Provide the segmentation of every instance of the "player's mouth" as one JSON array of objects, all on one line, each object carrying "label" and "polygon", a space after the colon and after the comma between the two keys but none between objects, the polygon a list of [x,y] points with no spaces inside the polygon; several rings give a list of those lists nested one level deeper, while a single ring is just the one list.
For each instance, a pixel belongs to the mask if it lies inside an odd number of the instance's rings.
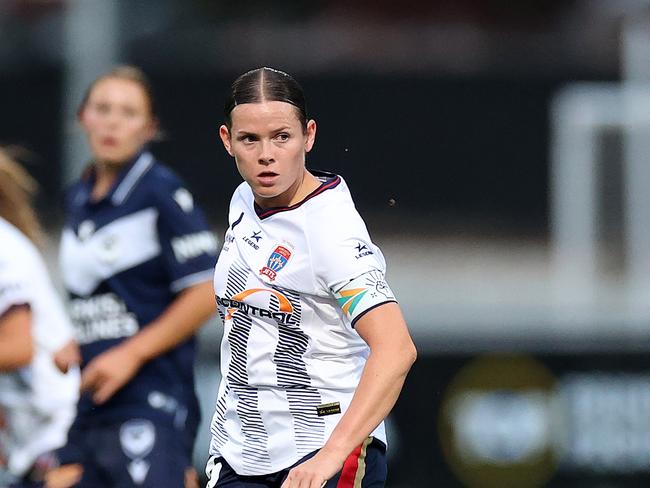
[{"label": "player's mouth", "polygon": [[273,172],[266,171],[261,173],[257,175],[257,178],[259,182],[262,186],[272,186],[275,182],[279,176],[277,173]]},{"label": "player's mouth", "polygon": [[113,147],[117,146],[118,142],[116,138],[108,136],[109,137],[102,137],[100,140],[101,145],[105,147]]}]

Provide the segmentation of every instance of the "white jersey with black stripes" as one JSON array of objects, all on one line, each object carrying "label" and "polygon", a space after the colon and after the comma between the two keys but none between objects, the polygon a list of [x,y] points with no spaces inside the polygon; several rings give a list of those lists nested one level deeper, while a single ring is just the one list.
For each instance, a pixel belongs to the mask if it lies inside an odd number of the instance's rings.
[{"label": "white jersey with black stripes", "polygon": [[[309,453],[322,447],[348,407],[360,378],[369,350],[354,328],[355,321],[368,310],[396,299],[384,279],[385,261],[379,248],[372,243],[365,225],[355,207],[346,184],[338,175],[318,174],[322,185],[295,206],[264,210],[255,205],[250,187],[245,182],[236,189],[230,204],[229,225],[215,271],[214,286],[224,332],[221,349],[222,378],[212,425],[211,455],[223,456],[239,475],[256,475],[272,473],[290,466]],[[372,435],[386,443],[383,422]]]}]

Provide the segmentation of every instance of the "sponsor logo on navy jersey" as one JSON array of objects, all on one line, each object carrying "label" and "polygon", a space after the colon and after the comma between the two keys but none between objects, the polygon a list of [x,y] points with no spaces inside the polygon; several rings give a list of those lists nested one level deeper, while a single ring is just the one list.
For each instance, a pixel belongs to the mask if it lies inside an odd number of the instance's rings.
[{"label": "sponsor logo on navy jersey", "polygon": [[84,299],[78,298],[70,301],[70,315],[75,327],[77,341],[81,344],[86,344],[101,340],[121,338],[134,335],[139,329],[137,320],[134,314],[128,311],[126,304],[115,293],[107,293]]},{"label": "sponsor logo on navy jersey", "polygon": [[262,268],[259,273],[262,275],[267,276],[271,281],[275,280],[278,272],[285,267],[292,254],[290,250],[283,246],[277,246],[270,256],[267,261],[267,265]]},{"label": "sponsor logo on navy jersey", "polygon": [[178,237],[172,239],[171,243],[175,258],[179,263],[183,263],[202,254],[216,254],[217,246],[216,240],[210,231],[202,231]]}]

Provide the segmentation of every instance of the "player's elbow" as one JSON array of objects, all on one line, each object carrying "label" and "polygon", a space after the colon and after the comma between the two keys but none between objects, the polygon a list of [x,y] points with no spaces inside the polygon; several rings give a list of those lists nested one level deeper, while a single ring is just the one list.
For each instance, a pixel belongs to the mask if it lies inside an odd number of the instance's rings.
[{"label": "player's elbow", "polygon": [[405,362],[406,370],[408,372],[417,359],[417,349],[415,345],[412,341],[408,341],[410,342],[404,346],[402,354]]},{"label": "player's elbow", "polygon": [[394,359],[395,371],[401,376],[406,376],[417,359],[417,350],[411,339],[398,345],[393,350],[392,355]]}]

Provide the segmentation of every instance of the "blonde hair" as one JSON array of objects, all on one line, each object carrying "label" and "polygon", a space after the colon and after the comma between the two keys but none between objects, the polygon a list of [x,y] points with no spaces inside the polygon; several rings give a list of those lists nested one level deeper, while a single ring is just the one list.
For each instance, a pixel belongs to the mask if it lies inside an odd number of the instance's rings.
[{"label": "blonde hair", "polygon": [[34,197],[38,190],[38,185],[25,169],[11,157],[8,151],[0,147],[0,216],[16,227],[31,240],[38,245],[42,239],[42,231],[40,223],[32,205]]}]

